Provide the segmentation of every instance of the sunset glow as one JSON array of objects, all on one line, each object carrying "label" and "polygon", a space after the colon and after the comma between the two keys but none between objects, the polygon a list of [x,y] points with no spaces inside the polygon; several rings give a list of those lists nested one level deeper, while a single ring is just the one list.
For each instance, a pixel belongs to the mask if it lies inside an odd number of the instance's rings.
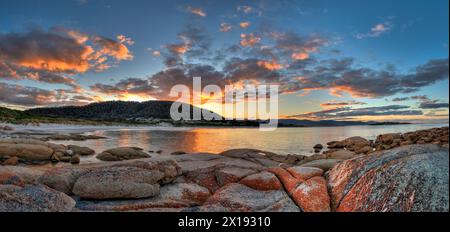
[{"label": "sunset glow", "polygon": [[[448,75],[448,1],[438,0],[439,4],[430,4],[425,1],[413,1],[406,9],[389,1],[380,1],[363,4],[350,0],[350,5],[355,4],[351,11],[335,1],[284,1],[273,8],[269,1],[212,1],[189,2],[173,0],[165,2],[141,2],[137,4],[127,4],[121,1],[42,1],[39,5],[30,0],[24,0],[19,3],[0,2],[0,103],[11,108],[22,109],[46,106],[81,105],[102,101],[117,100],[131,101],[174,100],[168,93],[178,83],[192,88],[192,77],[201,77],[204,85],[215,84],[221,87],[230,84],[238,88],[248,84],[271,84],[279,86],[280,94],[279,108],[280,118],[307,118],[311,120],[357,120],[448,121]],[[195,105],[215,111],[221,108],[221,101],[202,94],[202,104]]]}]

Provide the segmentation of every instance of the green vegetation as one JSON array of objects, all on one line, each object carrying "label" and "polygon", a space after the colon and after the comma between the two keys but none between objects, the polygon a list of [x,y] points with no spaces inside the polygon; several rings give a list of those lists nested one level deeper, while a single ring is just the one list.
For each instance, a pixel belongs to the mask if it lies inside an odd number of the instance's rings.
[{"label": "green vegetation", "polygon": [[36,117],[22,111],[10,109],[4,107],[0,107],[0,121],[4,122],[17,124],[18,123],[33,122],[33,120],[37,119]]},{"label": "green vegetation", "polygon": [[6,123],[17,124],[37,124],[42,123],[65,124],[89,125],[108,125],[119,124],[119,122],[107,121],[103,121],[80,119],[76,119],[60,117],[54,117],[42,116],[31,114],[27,112],[5,108],[0,106],[0,122]]}]

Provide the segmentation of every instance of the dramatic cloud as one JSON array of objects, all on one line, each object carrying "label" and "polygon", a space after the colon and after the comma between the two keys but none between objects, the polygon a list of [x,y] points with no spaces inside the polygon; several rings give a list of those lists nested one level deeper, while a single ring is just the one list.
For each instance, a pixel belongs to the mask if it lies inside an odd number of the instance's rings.
[{"label": "dramatic cloud", "polygon": [[410,106],[394,105],[387,105],[389,106],[373,107],[359,108],[343,107],[325,110],[290,116],[290,117],[295,118],[320,119],[338,119],[355,117],[368,116],[412,116],[423,115],[423,112],[419,110],[409,110]]},{"label": "dramatic cloud", "polygon": [[409,97],[403,97],[399,98],[394,98],[390,101],[396,102],[399,102],[406,101],[410,99]]},{"label": "dramatic cloud", "polygon": [[433,100],[428,97],[429,96],[423,95],[416,95],[418,96],[405,97],[399,98],[395,98],[391,100],[399,102],[398,101],[417,100],[418,102],[418,107],[421,109],[434,109],[447,108],[449,107],[449,103],[440,102],[439,100]]},{"label": "dramatic cloud", "polygon": [[348,59],[338,60],[333,59],[321,62],[313,68],[306,70],[300,74],[301,78],[299,78],[298,90],[302,90],[307,92],[313,90],[328,89],[332,95],[341,96],[344,92],[348,93],[354,97],[367,97],[374,98],[386,96],[390,96],[400,93],[411,93],[417,91],[422,87],[428,86],[442,80],[448,79],[449,72],[448,65],[448,59],[431,60],[424,64],[417,67],[414,72],[407,74],[398,73],[389,68],[377,70],[369,68],[354,67],[354,63],[353,59],[349,58]]},{"label": "dramatic cloud", "polygon": [[50,83],[65,84],[73,87],[77,86],[71,76],[80,73],[84,73],[91,70],[98,71],[105,70],[115,63],[122,60],[129,60],[133,57],[126,45],[133,44],[132,40],[122,35],[117,37],[118,41],[99,36],[88,35],[74,30],[59,27],[46,31],[35,29],[27,32],[0,34],[0,78],[11,79],[30,79]]},{"label": "dramatic cloud", "polygon": [[178,65],[180,65],[184,62],[183,59],[192,59],[199,58],[206,54],[209,50],[210,44],[210,40],[202,28],[195,26],[189,25],[182,32],[177,35],[178,39],[181,42],[177,43],[170,44],[164,45],[168,52],[161,52],[161,55],[164,57],[166,66],[171,67]]},{"label": "dramatic cloud", "polygon": [[[162,57],[165,65],[164,70],[149,76],[136,79],[129,79],[110,84],[99,83],[91,86],[92,90],[101,94],[120,96],[124,96],[132,94],[160,99],[168,99],[168,93],[173,86],[179,84],[192,86],[192,77],[197,76],[202,77],[203,82],[221,85],[232,84],[239,86],[249,83],[266,84],[278,84],[281,94],[296,93],[306,96],[310,91],[323,90],[328,91],[332,95],[342,97],[345,93],[357,98],[377,98],[391,96],[399,94],[409,94],[442,80],[448,79],[448,58],[431,60],[407,73],[399,73],[393,65],[382,68],[368,68],[359,64],[352,58],[328,59],[320,59],[315,54],[327,48],[331,43],[329,39],[318,35],[303,36],[293,32],[281,32],[259,31],[241,34],[239,41],[226,47],[213,50],[209,38],[202,27],[189,25],[177,36],[178,42],[164,45],[157,55]],[[339,101],[324,103],[321,106],[332,108],[347,106],[363,105],[364,102],[355,101]],[[417,110],[403,110],[398,114],[418,114]],[[399,108],[382,113],[388,115],[396,114]],[[222,28],[228,25],[222,24]]]},{"label": "dramatic cloud", "polygon": [[50,90],[42,89],[34,87],[25,87],[20,85],[8,84],[0,82],[0,103],[15,106],[23,107],[27,108],[37,106],[44,106],[67,105],[84,105],[94,100],[88,96],[82,95],[77,95],[77,91],[60,89],[58,90]]},{"label": "dramatic cloud", "polygon": [[232,83],[236,83],[244,80],[254,82],[272,83],[279,82],[281,76],[276,70],[281,68],[278,64],[260,60],[254,59],[246,59],[234,58],[228,61],[223,70],[226,75],[228,81]]},{"label": "dramatic cloud", "polygon": [[3,83],[0,83],[0,102],[10,104],[14,104],[26,106],[45,105],[49,103],[54,101],[56,96],[56,92],[32,87],[25,87],[17,85],[11,85]]},{"label": "dramatic cloud", "polygon": [[424,64],[417,67],[414,73],[407,75],[402,76],[402,85],[406,87],[411,89],[418,88],[429,85],[441,80],[448,79],[449,75],[449,62],[448,58],[444,59],[435,59],[431,60]]},{"label": "dramatic cloud", "polygon": [[204,17],[207,16],[203,9],[194,7],[188,6],[187,11],[198,16]]},{"label": "dramatic cloud", "polygon": [[120,81],[114,85],[110,85],[102,84],[98,83],[90,87],[93,91],[109,95],[115,95],[119,97],[119,98],[123,98],[125,94],[132,94],[144,96],[150,96],[154,93],[155,89],[148,80],[145,80],[137,78],[129,78]]},{"label": "dramatic cloud", "polygon": [[192,89],[192,77],[202,76],[202,85],[216,84],[222,86],[226,83],[223,74],[216,71],[212,66],[204,65],[196,65],[194,66],[183,66],[167,69],[157,73],[146,79],[134,78],[130,78],[123,80],[111,85],[102,84],[98,83],[90,87],[92,91],[103,94],[116,96],[119,98],[123,98],[129,95],[137,95],[143,97],[154,97],[160,99],[172,100],[172,99],[169,95],[171,88],[176,85],[181,84],[188,86]]},{"label": "dramatic cloud", "polygon": [[432,109],[445,108],[449,108],[449,103],[430,102],[422,102],[419,107],[422,109]]},{"label": "dramatic cloud", "polygon": [[320,105],[323,107],[340,107],[344,106],[359,105],[364,105],[368,103],[352,100],[348,101],[333,101],[325,102]]},{"label": "dramatic cloud", "polygon": [[0,35],[0,49],[1,61],[15,68],[22,68],[26,69],[47,71],[54,72],[86,72],[90,67],[89,58],[94,52],[91,46],[85,46],[80,42],[79,38],[65,36],[50,32],[46,32],[38,30],[34,30],[29,32],[20,34],[13,33]]},{"label": "dramatic cloud", "polygon": [[398,102],[410,100],[417,100],[422,102],[424,101],[428,101],[430,100],[428,96],[424,95],[419,95],[415,96],[407,97],[394,98],[390,101],[397,102]]},{"label": "dramatic cloud", "polygon": [[[99,45],[97,46],[101,49],[94,55],[98,57],[104,56],[108,56],[113,57],[118,60],[131,60],[133,57],[130,53],[129,49],[123,44],[115,40],[114,40],[98,36],[93,39],[94,44]],[[118,38],[121,40],[125,43],[129,44],[131,43],[132,45],[132,42],[126,39],[125,40],[122,38]]]},{"label": "dramatic cloud", "polygon": [[424,95],[419,95],[417,96],[413,96],[410,98],[414,100],[425,101],[429,101],[430,99],[428,96]]},{"label": "dramatic cloud", "polygon": [[269,36],[276,41],[276,48],[285,56],[290,57],[294,60],[304,60],[310,58],[310,53],[317,52],[319,48],[327,45],[329,41],[325,38],[318,36],[304,37],[292,32],[286,33],[270,33]]},{"label": "dramatic cloud", "polygon": [[410,98],[415,99],[419,101],[419,108],[424,109],[436,109],[445,108],[449,108],[449,103],[440,102],[439,100],[432,100],[430,99],[426,96],[415,96]]},{"label": "dramatic cloud", "polygon": [[393,28],[393,24],[391,22],[387,21],[388,22],[380,23],[375,25],[371,28],[370,32],[356,35],[356,38],[361,39],[363,39],[369,37],[377,37],[389,31]]}]

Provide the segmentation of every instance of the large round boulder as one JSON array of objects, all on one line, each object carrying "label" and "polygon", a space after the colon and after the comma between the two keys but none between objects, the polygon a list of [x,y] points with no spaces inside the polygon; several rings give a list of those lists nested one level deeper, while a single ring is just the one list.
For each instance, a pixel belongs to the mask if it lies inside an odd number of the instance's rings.
[{"label": "large round boulder", "polygon": [[449,153],[447,149],[430,144],[424,145],[410,145],[373,153],[367,156],[363,156],[341,162],[330,171],[328,177],[328,185],[333,209],[346,212],[351,211],[372,211],[376,212],[393,211],[409,212],[414,211],[449,211]]},{"label": "large round boulder", "polygon": [[0,185],[0,212],[58,212],[71,211],[75,205],[75,201],[70,197],[65,194],[41,185],[27,185],[23,187],[15,185]]},{"label": "large round boulder", "polygon": [[46,171],[37,179],[38,183],[45,185],[49,187],[58,191],[63,192],[70,195],[72,194],[72,189],[77,179],[82,175],[89,171],[88,169],[78,168],[66,168],[54,168]]},{"label": "large round boulder", "polygon": [[340,162],[342,161],[339,159],[321,159],[319,160],[315,160],[299,165],[302,167],[312,167],[319,168],[325,171],[329,170],[330,169]]},{"label": "large round boulder", "polygon": [[104,161],[118,161],[136,159],[144,158],[148,158],[151,156],[150,155],[144,152],[143,149],[135,147],[118,147],[120,148],[115,148],[104,151],[101,153],[97,155],[97,159]]},{"label": "large round boulder", "polygon": [[283,187],[277,177],[272,173],[266,171],[262,171],[262,172],[256,174],[250,175],[242,179],[239,183],[256,190],[262,191],[277,190],[282,190]]},{"label": "large round boulder", "polygon": [[45,161],[56,160],[60,156],[66,155],[67,149],[64,145],[49,143],[36,139],[0,139],[0,158],[6,159],[4,158],[16,157],[23,161]]},{"label": "large round boulder", "polygon": [[207,200],[203,206],[198,209],[201,211],[205,211],[209,212],[213,211],[226,212],[255,212],[259,211],[270,212],[299,212],[300,210],[287,194],[286,192],[273,190],[269,191],[260,191],[253,189],[241,184],[233,183],[223,187]]},{"label": "large round boulder", "polygon": [[53,153],[53,149],[46,146],[41,145],[29,144],[0,144],[0,157],[17,157],[20,159],[32,161],[40,161],[51,160]]},{"label": "large round boulder", "polygon": [[71,150],[73,155],[75,155],[86,156],[95,154],[95,151],[87,147],[83,147],[74,145],[69,145],[68,148],[68,150]]},{"label": "large round boulder", "polygon": [[72,192],[76,195],[88,199],[99,199],[142,198],[154,196],[159,193],[159,186],[158,181],[164,178],[164,173],[157,170],[149,170],[137,167],[117,166],[113,166],[109,167],[99,168],[90,171],[78,178],[75,183]]},{"label": "large round boulder", "polygon": [[15,173],[8,170],[2,169],[0,169],[0,185],[13,185],[22,186],[22,188],[25,184],[24,180],[19,176]]}]

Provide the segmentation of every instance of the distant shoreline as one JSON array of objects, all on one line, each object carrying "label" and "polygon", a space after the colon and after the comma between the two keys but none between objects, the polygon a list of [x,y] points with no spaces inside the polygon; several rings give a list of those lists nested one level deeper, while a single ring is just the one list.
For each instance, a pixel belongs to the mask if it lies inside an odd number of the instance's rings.
[{"label": "distant shoreline", "polygon": [[[186,129],[197,128],[225,128],[229,129],[236,128],[258,128],[258,126],[246,126],[218,125],[197,125],[193,124],[173,125],[163,123],[161,124],[123,124],[119,123],[115,124],[93,124],[85,123],[87,124],[64,123],[48,123],[28,124],[12,123],[8,122],[0,121],[0,126],[9,126],[13,127],[17,129],[22,128],[26,128],[31,130],[35,129],[37,130],[48,127],[55,128],[61,127],[88,128],[103,128],[107,129],[114,128],[150,128],[148,129],[159,128],[163,129],[171,128],[175,129],[177,128],[181,129],[186,128]],[[448,121],[445,123],[382,123],[372,124],[350,125],[339,125],[307,126],[282,125],[278,128],[319,128],[338,127],[361,126],[385,126],[408,125],[449,125]]]}]

